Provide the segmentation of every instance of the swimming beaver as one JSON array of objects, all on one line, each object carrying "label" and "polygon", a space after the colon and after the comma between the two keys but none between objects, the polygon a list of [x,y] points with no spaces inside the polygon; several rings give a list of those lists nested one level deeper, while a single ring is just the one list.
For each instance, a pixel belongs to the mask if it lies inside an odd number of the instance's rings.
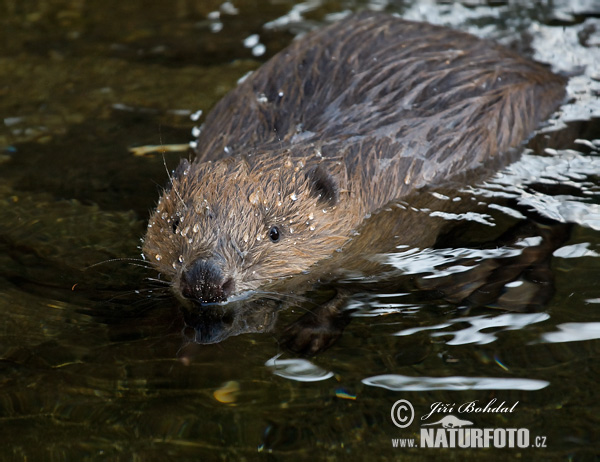
[{"label": "swimming beaver", "polygon": [[488,165],[501,165],[507,151],[518,145],[557,105],[564,93],[564,79],[496,44],[454,30],[376,13],[360,13],[305,36],[271,59],[219,102],[208,116],[197,142],[195,161],[181,160],[149,221],[142,254],[171,282],[176,296],[201,305],[237,299],[271,281],[301,273],[344,246],[365,217],[390,202],[431,184],[439,185],[462,173]]}]

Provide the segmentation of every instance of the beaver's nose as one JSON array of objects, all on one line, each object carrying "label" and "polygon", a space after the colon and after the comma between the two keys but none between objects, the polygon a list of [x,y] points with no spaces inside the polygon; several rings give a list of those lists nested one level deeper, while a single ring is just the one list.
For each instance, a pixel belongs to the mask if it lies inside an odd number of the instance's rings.
[{"label": "beaver's nose", "polygon": [[196,301],[202,304],[226,301],[228,297],[234,290],[234,281],[230,278],[225,278],[219,266],[213,262],[204,260],[197,260],[182,273],[180,283],[180,292],[183,297]]}]

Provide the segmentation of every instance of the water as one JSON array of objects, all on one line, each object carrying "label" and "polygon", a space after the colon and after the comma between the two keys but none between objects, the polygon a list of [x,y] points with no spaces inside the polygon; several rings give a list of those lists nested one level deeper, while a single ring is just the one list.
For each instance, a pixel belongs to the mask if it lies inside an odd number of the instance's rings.
[{"label": "water", "polygon": [[[0,460],[305,460],[310,457],[334,460],[389,460],[432,457],[503,460],[507,457],[590,460],[598,457],[600,275],[600,129],[600,10],[596,2],[466,3],[329,1],[290,2],[106,2],[96,5],[67,0],[22,2],[7,0],[1,8],[0,47],[0,146]],[[531,140],[521,160],[485,183],[440,192],[428,209],[417,209],[425,225],[440,219],[460,226],[433,248],[413,249],[392,241],[391,251],[370,255],[336,282],[352,294],[344,305],[352,318],[335,344],[314,358],[298,357],[278,345],[283,327],[297,320],[307,307],[331,297],[328,285],[307,295],[305,302],[278,314],[275,331],[243,334],[209,346],[196,344],[175,300],[143,279],[154,273],[114,258],[137,258],[146,220],[167,177],[161,155],[133,156],[128,147],[188,142],[195,124],[189,117],[200,108],[205,112],[241,78],[290,42],[294,36],[359,8],[381,9],[409,18],[445,24],[502,42],[570,74],[568,101],[552,123]],[[545,437],[546,449],[394,449],[393,438],[419,438],[422,418],[435,404],[477,428],[527,428],[532,438]],[[462,297],[470,287],[534,255],[535,269],[511,282],[488,301],[481,292],[467,304]],[[404,430],[394,426],[390,412],[395,401],[406,398],[415,409],[416,420]],[[481,408],[491,402],[513,408],[513,412],[458,413],[458,407],[476,401]],[[447,214],[442,204],[459,199],[474,206],[461,213]],[[163,162],[173,169],[179,155],[167,153]],[[399,212],[389,209],[372,220],[388,220]],[[539,249],[541,232],[556,248]],[[437,412],[427,422],[438,422],[446,413]],[[514,239],[498,243],[512,229]]]}]

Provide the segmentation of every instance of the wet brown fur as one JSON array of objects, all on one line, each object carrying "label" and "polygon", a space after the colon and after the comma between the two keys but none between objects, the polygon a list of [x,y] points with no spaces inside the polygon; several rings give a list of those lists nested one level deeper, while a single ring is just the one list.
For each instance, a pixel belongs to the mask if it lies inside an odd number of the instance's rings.
[{"label": "wet brown fur", "polygon": [[[462,173],[501,166],[509,158],[504,154],[520,144],[553,109],[564,95],[564,79],[494,43],[442,27],[406,21],[382,14],[366,13],[353,16],[301,38],[261,67],[227,96],[210,113],[199,137],[195,161],[181,163],[150,220],[143,251],[147,259],[173,283],[174,292],[180,294],[180,276],[197,260],[211,261],[236,285],[230,296],[260,287],[266,282],[302,272],[344,246],[365,217],[390,202],[431,184],[441,184]],[[268,236],[272,226],[280,228],[281,240],[272,243]]]}]

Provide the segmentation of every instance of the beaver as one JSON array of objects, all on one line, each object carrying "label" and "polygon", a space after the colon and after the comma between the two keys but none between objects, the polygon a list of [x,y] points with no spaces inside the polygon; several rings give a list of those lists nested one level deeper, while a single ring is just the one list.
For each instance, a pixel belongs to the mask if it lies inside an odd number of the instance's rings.
[{"label": "beaver", "polygon": [[270,283],[308,271],[314,264],[347,247],[362,222],[380,208],[431,185],[441,185],[484,168],[495,169],[512,159],[509,155],[557,106],[564,94],[565,80],[545,67],[492,42],[449,28],[405,20],[381,13],[363,12],[308,34],[281,51],[231,91],[210,112],[196,141],[195,160],[181,159],[149,220],[142,251],[145,258],[170,282],[175,295],[186,303],[200,306],[240,300]]}]

